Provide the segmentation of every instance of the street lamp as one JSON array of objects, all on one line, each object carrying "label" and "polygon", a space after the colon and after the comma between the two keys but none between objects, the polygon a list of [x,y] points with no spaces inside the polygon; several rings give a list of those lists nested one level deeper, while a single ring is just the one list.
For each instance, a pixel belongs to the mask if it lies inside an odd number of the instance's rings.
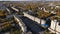
[{"label": "street lamp", "polygon": [[56,30],[57,22],[57,16],[54,21],[56,22],[55,25],[55,34],[56,34]]}]

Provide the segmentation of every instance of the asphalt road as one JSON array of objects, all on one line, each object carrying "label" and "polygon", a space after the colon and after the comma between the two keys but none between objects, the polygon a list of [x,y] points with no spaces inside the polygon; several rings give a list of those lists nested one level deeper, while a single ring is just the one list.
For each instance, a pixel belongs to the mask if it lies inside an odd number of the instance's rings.
[{"label": "asphalt road", "polygon": [[[37,25],[39,24],[36,24],[36,22],[31,20],[32,19],[30,19],[26,17],[23,16],[19,18],[23,19],[22,20],[24,24],[25,22],[25,25],[29,28],[26,28],[30,30],[28,31],[30,31],[34,34],[39,34],[45,30],[41,27]],[[15,10],[9,9],[13,11]]]},{"label": "asphalt road", "polygon": [[20,17],[22,20],[31,31],[33,34],[40,34],[40,32],[41,32],[45,29],[42,29],[42,28],[37,25],[39,24],[37,24],[33,21],[28,18],[23,16],[24,17]]}]

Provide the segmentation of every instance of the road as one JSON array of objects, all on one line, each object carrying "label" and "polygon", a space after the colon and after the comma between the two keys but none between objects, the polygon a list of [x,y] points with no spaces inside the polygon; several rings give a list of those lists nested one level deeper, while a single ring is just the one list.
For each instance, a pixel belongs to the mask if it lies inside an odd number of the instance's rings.
[{"label": "road", "polygon": [[43,27],[39,27],[38,24],[37,24],[33,21],[28,18],[23,16],[24,17],[20,17],[22,20],[31,31],[33,34],[38,34],[44,30],[44,29],[41,28]]},{"label": "road", "polygon": [[[29,28],[26,28],[34,34],[39,34],[43,31],[45,30],[37,24],[36,23],[36,22],[26,17],[23,16],[18,18],[22,19],[22,22]],[[10,10],[11,10],[11,9],[10,8]],[[13,10],[12,9],[12,11],[13,11]]]}]

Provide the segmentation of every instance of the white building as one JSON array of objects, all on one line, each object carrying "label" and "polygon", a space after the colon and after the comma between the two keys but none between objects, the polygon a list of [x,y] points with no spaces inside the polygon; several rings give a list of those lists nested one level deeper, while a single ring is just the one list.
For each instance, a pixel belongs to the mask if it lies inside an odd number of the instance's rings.
[{"label": "white building", "polygon": [[51,24],[50,28],[47,28],[53,33],[60,34],[60,22],[58,20],[54,19],[55,20],[51,20]]}]

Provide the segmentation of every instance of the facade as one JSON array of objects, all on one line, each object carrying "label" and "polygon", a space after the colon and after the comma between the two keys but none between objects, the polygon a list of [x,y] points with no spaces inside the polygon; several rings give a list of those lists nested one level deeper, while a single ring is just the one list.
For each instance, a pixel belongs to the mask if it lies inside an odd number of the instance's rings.
[{"label": "facade", "polygon": [[15,16],[14,14],[15,21],[16,20],[24,33],[27,32],[27,28],[20,18]]},{"label": "facade", "polygon": [[50,28],[47,28],[53,33],[60,34],[60,22],[57,20],[51,20],[51,24]]}]

